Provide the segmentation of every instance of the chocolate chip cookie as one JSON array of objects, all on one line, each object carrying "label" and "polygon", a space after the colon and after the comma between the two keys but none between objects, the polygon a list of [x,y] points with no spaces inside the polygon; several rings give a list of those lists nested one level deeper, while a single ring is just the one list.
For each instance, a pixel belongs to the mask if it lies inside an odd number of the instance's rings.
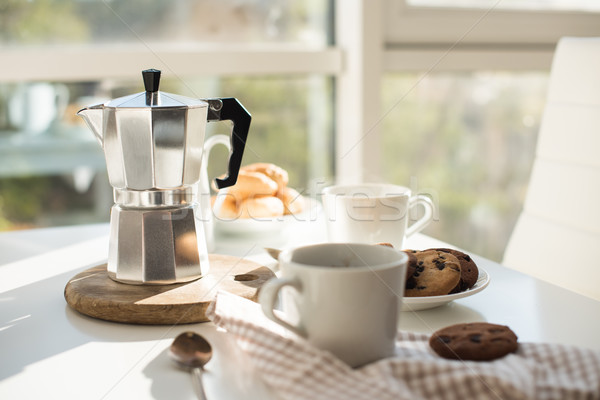
[{"label": "chocolate chip cookie", "polygon": [[412,276],[414,279],[414,285],[407,281],[404,296],[409,297],[434,296],[447,294],[459,284],[461,273],[460,264],[457,258],[451,254],[431,249],[423,251],[406,251],[409,256],[409,263],[411,263],[410,254],[413,254],[416,259],[415,267],[415,271]]},{"label": "chocolate chip cookie", "polygon": [[506,326],[488,323],[465,323],[449,326],[433,333],[429,341],[430,346],[439,356],[450,359],[481,361],[490,361],[504,356],[517,350],[518,346],[517,337],[515,333]]},{"label": "chocolate chip cookie", "polygon": [[414,288],[416,285],[416,281],[414,275],[416,271],[417,263],[417,259],[415,254],[418,251],[414,250],[403,250],[404,253],[408,255],[407,269],[406,276],[405,288]]},{"label": "chocolate chip cookie", "polygon": [[474,286],[477,281],[479,274],[478,267],[469,255],[460,251],[454,249],[442,248],[438,248],[434,250],[436,250],[452,254],[457,258],[460,263],[461,267],[461,277],[459,283],[450,293],[454,293],[461,292],[470,288]]},{"label": "chocolate chip cookie", "polygon": [[[415,256],[410,253],[410,251],[403,251],[408,255],[409,259],[407,265],[406,278],[405,285],[409,285],[409,281],[414,281],[413,275],[415,271],[416,261],[416,260]],[[375,244],[378,245],[394,248],[394,247],[391,243],[385,242],[381,242]]]}]

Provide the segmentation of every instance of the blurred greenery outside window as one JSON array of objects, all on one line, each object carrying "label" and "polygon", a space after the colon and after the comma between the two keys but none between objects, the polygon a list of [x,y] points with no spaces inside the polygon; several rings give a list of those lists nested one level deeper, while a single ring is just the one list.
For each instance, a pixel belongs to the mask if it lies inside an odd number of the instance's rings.
[{"label": "blurred greenery outside window", "polygon": [[437,219],[423,232],[458,246],[496,260],[501,260],[504,249],[522,207],[532,167],[540,120],[544,106],[548,74],[539,72],[481,72],[469,73],[431,73],[417,83],[421,75],[408,73],[391,73],[385,75],[382,87],[382,108],[390,111],[382,123],[382,154],[385,180],[410,186],[416,192],[431,195],[439,207]]}]

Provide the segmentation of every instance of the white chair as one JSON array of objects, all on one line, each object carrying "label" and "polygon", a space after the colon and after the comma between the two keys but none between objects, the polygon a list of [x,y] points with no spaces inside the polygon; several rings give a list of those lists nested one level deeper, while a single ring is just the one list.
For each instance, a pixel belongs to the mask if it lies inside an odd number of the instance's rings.
[{"label": "white chair", "polygon": [[596,250],[600,250],[600,38],[564,38],[559,41],[554,57],[550,77],[547,99],[539,134],[535,159],[523,210],[514,229],[504,254],[504,265],[600,301],[600,254],[596,254]]}]

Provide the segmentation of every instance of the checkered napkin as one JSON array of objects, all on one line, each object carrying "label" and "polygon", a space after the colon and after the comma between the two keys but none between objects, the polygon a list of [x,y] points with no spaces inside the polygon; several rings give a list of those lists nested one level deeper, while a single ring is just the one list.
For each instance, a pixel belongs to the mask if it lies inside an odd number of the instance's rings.
[{"label": "checkered napkin", "polygon": [[600,352],[560,345],[521,343],[518,352],[491,362],[460,361],[443,359],[431,351],[428,344],[428,335],[398,332],[395,356],[375,362],[358,369],[352,369],[329,352],[318,349],[264,317],[258,304],[228,293],[220,292],[207,310],[208,317],[217,325],[232,334],[243,351],[247,352],[265,381],[283,399],[344,400],[485,399],[600,399]]}]

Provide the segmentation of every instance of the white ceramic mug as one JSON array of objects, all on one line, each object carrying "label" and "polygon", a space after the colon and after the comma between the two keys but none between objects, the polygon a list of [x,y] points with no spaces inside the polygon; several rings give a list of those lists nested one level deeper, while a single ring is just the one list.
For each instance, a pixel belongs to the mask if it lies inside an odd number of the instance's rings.
[{"label": "white ceramic mug", "polygon": [[57,83],[53,84],[49,83],[38,82],[36,83],[24,83],[17,86],[8,104],[9,118],[11,124],[16,128],[28,134],[38,134],[46,131],[54,121],[62,117],[68,104],[69,98],[69,92],[67,86]]},{"label": "white ceramic mug", "polygon": [[[408,187],[399,186],[391,184],[368,183],[364,184],[330,186],[323,190],[322,198],[327,221],[328,240],[335,242],[379,243],[384,242],[391,243],[396,249],[403,249],[405,238],[423,229],[433,220],[434,208],[433,202],[426,196],[422,195],[412,196],[411,191]],[[420,204],[424,210],[423,216],[409,226],[408,222],[410,209]]]},{"label": "white ceramic mug", "polygon": [[[352,367],[360,366],[394,354],[399,311],[401,307],[408,256],[401,251],[384,246],[342,243],[327,243],[301,247],[284,251],[279,256],[281,277],[270,280],[260,290],[259,301],[266,316],[291,331],[303,337],[316,346],[329,351]],[[275,314],[274,309],[280,290],[285,320]]]}]

